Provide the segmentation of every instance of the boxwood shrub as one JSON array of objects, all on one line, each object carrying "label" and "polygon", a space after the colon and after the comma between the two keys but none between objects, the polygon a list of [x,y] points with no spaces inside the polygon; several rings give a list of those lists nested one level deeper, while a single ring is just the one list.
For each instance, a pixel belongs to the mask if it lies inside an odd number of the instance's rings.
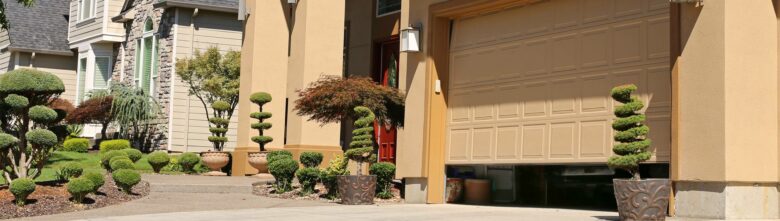
[{"label": "boxwood shrub", "polygon": [[161,170],[172,161],[168,153],[162,151],[158,151],[152,153],[148,155],[147,159],[149,163],[152,167],[155,173],[160,173]]},{"label": "boxwood shrub", "polygon": [[110,160],[115,157],[128,157],[127,153],[120,151],[111,151],[101,155],[101,163],[105,169],[110,170]]},{"label": "boxwood shrub", "polygon": [[287,157],[283,157],[273,161],[269,163],[269,171],[276,180],[274,187],[277,193],[284,193],[292,190],[292,181],[295,176],[295,174],[299,167],[298,163],[291,158]]},{"label": "boxwood shrub", "polygon": [[56,175],[58,180],[61,181],[67,181],[73,178],[76,178],[82,175],[83,171],[83,169],[82,165],[76,162],[69,162],[60,167],[58,171],[56,171]]},{"label": "boxwood shrub", "polygon": [[323,154],[319,152],[303,152],[300,157],[299,159],[301,163],[302,164],[307,168],[313,168],[318,167],[321,163],[323,159]]},{"label": "boxwood shrub", "polygon": [[96,185],[92,181],[86,178],[76,178],[69,181],[67,185],[67,191],[71,194],[73,202],[80,204],[82,203],[86,195],[94,191]]},{"label": "boxwood shrub", "polygon": [[120,169],[112,173],[112,177],[118,187],[119,187],[127,194],[131,194],[133,186],[137,185],[141,181],[141,177],[139,173],[133,170],[127,169]]},{"label": "boxwood shrub", "polygon": [[194,173],[195,171],[194,169],[196,164],[200,163],[200,158],[197,153],[188,152],[184,153],[179,156],[178,161],[185,173]]},{"label": "boxwood shrub", "polygon": [[130,148],[126,149],[118,150],[126,153],[127,154],[129,158],[132,162],[136,162],[140,160],[143,157],[143,153],[139,150],[133,148]]},{"label": "boxwood shrub", "polygon": [[376,196],[383,199],[388,199],[393,197],[392,191],[392,181],[395,175],[396,167],[393,163],[379,162],[381,163],[376,163],[370,166],[369,171],[371,175],[377,175]]},{"label": "boxwood shrub", "polygon": [[124,157],[115,157],[115,158],[111,160],[110,165],[112,171],[115,171],[123,169],[128,169],[132,170],[135,169],[134,163],[128,158]]},{"label": "boxwood shrub", "polygon": [[286,150],[277,150],[273,151],[270,151],[267,155],[267,160],[269,164],[269,165],[274,161],[281,158],[288,158],[292,159],[292,153]]},{"label": "boxwood shrub", "polygon": [[301,195],[308,195],[313,193],[316,185],[319,179],[319,175],[320,173],[319,169],[311,167],[307,167],[299,170],[295,173],[298,180],[301,185]]},{"label": "boxwood shrub", "polygon": [[93,188],[92,192],[98,192],[98,191],[105,183],[105,179],[103,174],[96,172],[88,172],[81,176],[84,178],[90,180],[93,184]]},{"label": "boxwood shrub", "polygon": [[32,179],[28,178],[20,178],[15,180],[10,183],[9,190],[14,196],[14,201],[17,206],[25,206],[28,196],[34,192],[36,188],[36,184]]},{"label": "boxwood shrub", "polygon": [[68,152],[72,152],[87,153],[89,149],[89,140],[86,138],[72,138],[64,141],[63,146],[61,150],[64,151]]},{"label": "boxwood shrub", "polygon": [[127,149],[131,148],[130,142],[127,140],[121,139],[118,139],[114,140],[108,140],[100,142],[99,149],[100,149],[100,153],[106,153],[114,150],[118,150]]}]

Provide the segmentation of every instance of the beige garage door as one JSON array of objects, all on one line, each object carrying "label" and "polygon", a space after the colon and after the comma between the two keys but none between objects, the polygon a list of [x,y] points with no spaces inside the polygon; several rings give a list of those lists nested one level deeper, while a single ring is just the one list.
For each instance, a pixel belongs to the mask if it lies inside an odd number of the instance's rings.
[{"label": "beige garage door", "polygon": [[669,0],[552,0],[531,5],[454,21],[450,63],[450,83],[448,99],[447,150],[447,164],[512,163],[604,163],[611,154],[613,108],[615,104],[608,95],[613,86],[628,83],[638,84],[640,98],[649,103],[647,110],[654,155],[652,161],[668,162],[670,157],[670,115],[671,107],[669,11]]}]

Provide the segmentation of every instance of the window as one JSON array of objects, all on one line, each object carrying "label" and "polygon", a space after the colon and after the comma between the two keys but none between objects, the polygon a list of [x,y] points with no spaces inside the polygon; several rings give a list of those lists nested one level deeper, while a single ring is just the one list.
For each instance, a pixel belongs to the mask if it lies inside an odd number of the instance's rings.
[{"label": "window", "polygon": [[110,57],[95,57],[95,69],[93,77],[93,89],[108,89],[111,74],[110,65]]},{"label": "window", "polygon": [[85,94],[86,73],[87,71],[87,58],[81,58],[78,63],[77,84],[77,96],[76,100],[77,104],[82,102],[84,98]]},{"label": "window", "polygon": [[148,18],[145,23],[143,37],[136,41],[136,55],[135,78],[135,85],[142,88],[144,92],[153,96],[155,92],[154,90],[157,79],[157,68],[158,62],[156,61],[157,55],[157,39],[153,32],[153,23],[151,18]]},{"label": "window", "polygon": [[377,0],[377,9],[376,13],[377,17],[379,17],[398,12],[401,10],[401,0]]},{"label": "window", "polygon": [[95,15],[95,0],[79,0],[79,20],[83,20],[94,17]]}]

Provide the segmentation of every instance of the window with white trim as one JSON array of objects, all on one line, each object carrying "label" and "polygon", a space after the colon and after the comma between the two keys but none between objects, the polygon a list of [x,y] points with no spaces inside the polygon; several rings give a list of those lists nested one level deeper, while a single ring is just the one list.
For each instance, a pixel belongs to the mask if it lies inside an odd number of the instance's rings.
[{"label": "window with white trim", "polygon": [[401,0],[377,0],[376,5],[376,16],[379,17],[395,13],[400,12],[401,8]]},{"label": "window with white trim", "polygon": [[95,0],[79,0],[79,21],[94,17],[95,17]]},{"label": "window with white trim", "polygon": [[87,62],[87,58],[81,58],[78,63],[77,84],[77,94],[76,103],[78,104],[82,102],[84,100],[86,87],[85,88],[86,82]]},{"label": "window with white trim", "polygon": [[111,70],[111,57],[95,57],[95,69],[93,75],[93,89],[108,89],[110,84]]},{"label": "window with white trim", "polygon": [[157,38],[154,34],[153,29],[153,22],[151,18],[147,18],[144,25],[144,31],[142,37],[136,40],[136,59],[134,80],[137,87],[141,87],[147,94],[154,96],[155,90],[155,83],[157,80],[157,68],[158,64],[157,57]]}]

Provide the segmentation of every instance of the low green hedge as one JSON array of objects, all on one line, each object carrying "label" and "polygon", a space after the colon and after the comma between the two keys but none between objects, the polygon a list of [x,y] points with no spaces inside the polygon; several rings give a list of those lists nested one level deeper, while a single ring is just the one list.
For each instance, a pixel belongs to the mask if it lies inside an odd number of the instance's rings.
[{"label": "low green hedge", "polygon": [[127,149],[131,148],[130,141],[128,140],[121,139],[118,139],[114,140],[108,140],[100,142],[99,149],[100,149],[100,153],[106,153],[114,150],[118,150]]},{"label": "low green hedge", "polygon": [[64,141],[63,146],[61,150],[64,151],[68,152],[72,152],[87,153],[89,149],[89,139],[85,138],[72,138]]}]

